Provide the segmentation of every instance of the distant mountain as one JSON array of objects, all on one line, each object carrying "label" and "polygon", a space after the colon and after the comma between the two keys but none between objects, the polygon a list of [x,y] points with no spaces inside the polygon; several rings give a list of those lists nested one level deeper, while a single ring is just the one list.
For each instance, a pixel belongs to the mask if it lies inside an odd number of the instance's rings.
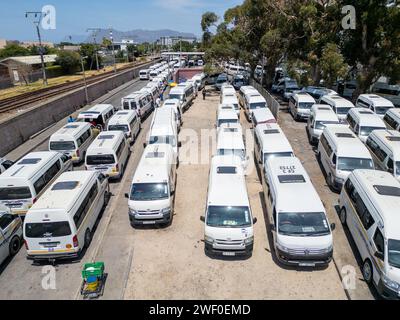
[{"label": "distant mountain", "polygon": [[[121,31],[112,29],[114,41],[120,41],[123,39],[131,39],[139,43],[148,42],[153,42],[157,41],[161,37],[180,37],[178,36],[184,37],[197,38],[193,33],[187,33],[170,30],[166,29],[162,30],[153,30],[155,31],[138,29],[129,31]],[[101,42],[104,37],[109,39],[110,35],[110,29],[102,29],[98,31],[96,38],[97,42]],[[93,37],[90,35],[85,38],[84,42],[93,42]]]}]

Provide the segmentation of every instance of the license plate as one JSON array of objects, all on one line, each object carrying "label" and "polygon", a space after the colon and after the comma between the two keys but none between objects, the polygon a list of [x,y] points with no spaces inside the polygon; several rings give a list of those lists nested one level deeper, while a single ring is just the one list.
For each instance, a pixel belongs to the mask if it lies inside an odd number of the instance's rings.
[{"label": "license plate", "polygon": [[48,248],[48,252],[54,252],[54,248]]},{"label": "license plate", "polygon": [[299,266],[302,267],[315,267],[315,264],[313,263],[300,263]]},{"label": "license plate", "polygon": [[144,221],[143,224],[149,225],[154,224],[155,224],[155,221]]},{"label": "license plate", "polygon": [[223,252],[223,256],[235,256],[235,252]]}]

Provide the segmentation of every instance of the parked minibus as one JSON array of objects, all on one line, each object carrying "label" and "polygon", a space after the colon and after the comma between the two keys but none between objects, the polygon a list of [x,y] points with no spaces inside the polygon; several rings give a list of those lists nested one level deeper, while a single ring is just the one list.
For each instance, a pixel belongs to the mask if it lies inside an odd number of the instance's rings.
[{"label": "parked minibus", "polygon": [[366,108],[371,110],[382,118],[384,117],[386,113],[389,109],[394,108],[394,106],[392,102],[382,97],[375,94],[361,94],[358,98],[356,102],[356,107],[365,108]]},{"label": "parked minibus", "polygon": [[400,183],[389,173],[381,171],[365,170],[355,170],[348,178],[342,190],[339,201],[340,213],[340,219],[348,228],[360,255],[362,265],[361,269],[364,279],[368,284],[372,284],[376,287],[378,292],[383,298],[400,300],[400,217],[399,213],[400,203]]},{"label": "parked minibus", "polygon": [[154,105],[157,98],[158,98],[160,94],[160,90],[158,86],[153,82],[149,82],[146,86],[142,88],[139,92],[150,93],[153,99],[153,103]]},{"label": "parked minibus", "polygon": [[218,113],[217,117],[216,128],[219,128],[224,125],[232,123],[240,123],[239,119],[237,115],[236,111],[221,109]]},{"label": "parked minibus", "polygon": [[183,111],[186,111],[190,106],[191,105],[194,98],[194,89],[192,85],[187,87],[179,86],[177,86],[172,88],[169,93],[169,99],[176,99],[180,101],[181,107]]},{"label": "parked minibus", "polygon": [[311,109],[310,116],[308,119],[306,130],[311,144],[317,144],[324,129],[328,125],[339,125],[340,121],[338,117],[331,107],[327,105],[314,104]]},{"label": "parked minibus", "polygon": [[110,104],[99,104],[92,107],[85,111],[80,112],[78,116],[78,121],[86,122],[90,122],[93,126],[97,126],[101,128],[101,130],[105,129],[107,125],[108,120],[111,118],[114,113],[114,107]]},{"label": "parked minibus", "polygon": [[38,199],[44,192],[49,185],[60,175],[66,171],[72,170],[72,162],[71,158],[58,152],[48,151],[42,152],[33,152],[28,154],[20,159],[0,176],[0,206],[4,206],[9,208],[13,214],[24,216],[28,210]]},{"label": "parked minibus", "polygon": [[388,110],[384,117],[384,121],[390,129],[394,129],[395,130],[400,131],[400,108],[393,108]]},{"label": "parked minibus", "polygon": [[72,259],[80,257],[83,249],[88,248],[92,239],[96,223],[101,212],[106,203],[106,199],[108,192],[108,178],[98,171],[75,171],[62,174],[33,206],[28,212],[24,221],[23,231],[27,253],[27,259],[36,261],[43,260]]},{"label": "parked minibus", "polygon": [[122,110],[124,111],[119,111],[109,120],[108,124],[107,131],[120,131],[124,132],[125,136],[131,145],[136,139],[141,129],[141,124],[140,120],[135,111],[131,110]]},{"label": "parked minibus", "polygon": [[139,76],[140,80],[150,80],[150,74],[151,70],[149,69],[143,69],[139,71]]},{"label": "parked minibus", "polygon": [[221,104],[225,105],[228,104],[233,105],[238,116],[240,119],[240,108],[238,99],[236,95],[236,91],[232,92],[229,90],[224,90],[222,95],[221,96]]},{"label": "parked minibus", "polygon": [[7,160],[3,158],[0,157],[0,174],[2,173],[12,166],[14,163],[13,161]]},{"label": "parked minibus", "polygon": [[271,158],[286,157],[295,157],[294,152],[291,145],[289,141],[278,124],[274,123],[268,124],[261,124],[255,127],[254,136],[255,147],[254,148],[254,153],[256,162],[259,163],[264,171],[267,170],[267,160]]},{"label": "parked minibus", "polygon": [[367,140],[366,144],[373,157],[376,168],[377,169],[389,172],[400,181],[400,132],[393,130],[374,130],[370,135]]},{"label": "parked minibus", "polygon": [[162,106],[162,107],[166,107],[171,108],[174,110],[176,116],[176,120],[178,128],[179,131],[183,123],[182,112],[181,106],[178,99],[169,99],[165,100]]},{"label": "parked minibus", "polygon": [[307,93],[303,92],[299,92],[294,94],[290,96],[289,101],[289,110],[293,117],[296,121],[299,121],[303,119],[308,119],[310,115],[310,111],[312,107],[316,102],[312,96]]},{"label": "parked minibus", "polygon": [[86,154],[85,165],[86,170],[93,171],[98,171],[111,178],[121,179],[125,171],[130,153],[129,145],[122,131],[108,131],[99,134],[99,135],[89,147]]},{"label": "parked minibus", "polygon": [[269,170],[266,171],[266,179],[265,197],[269,202],[271,208],[268,212],[269,224],[272,232],[275,252],[278,259],[282,264],[304,267],[315,267],[329,264],[332,259],[333,247],[332,232],[335,228],[335,224],[329,225],[325,208],[306,171],[298,158],[294,157],[284,157],[267,159]]},{"label": "parked minibus", "polygon": [[261,109],[256,109],[252,111],[252,116],[251,116],[253,127],[254,128],[262,124],[277,123],[277,122],[274,116],[269,108],[259,108]]},{"label": "parked minibus", "polygon": [[240,124],[236,123],[232,125],[228,124],[222,127],[218,130],[217,139],[217,144],[216,155],[224,156],[225,155],[235,155],[241,158],[243,170],[248,168],[249,157],[246,155],[246,151],[244,139]]},{"label": "parked minibus", "polygon": [[239,91],[238,94],[239,98],[239,102],[244,109],[245,107],[245,97],[247,93],[252,92],[258,92],[254,87],[250,86],[242,86]]},{"label": "parked minibus", "polygon": [[382,129],[386,129],[386,125],[380,117],[372,111],[364,108],[352,108],[349,112],[346,119],[349,124],[351,130],[365,143],[370,133],[376,130]]},{"label": "parked minibus", "polygon": [[166,144],[148,145],[144,151],[141,159],[135,171],[131,186],[130,193],[124,196],[128,198],[129,216],[130,222],[133,227],[140,225],[167,225],[171,223],[174,213],[176,178],[176,167],[174,151],[170,145]]},{"label": "parked minibus", "polygon": [[352,102],[338,95],[323,95],[318,102],[318,104],[320,104],[329,105],[336,114],[338,117],[340,121],[344,122],[350,109],[355,107]]},{"label": "parked minibus", "polygon": [[205,82],[206,76],[204,73],[199,73],[201,74],[197,74],[191,78],[197,82],[198,89],[199,91],[203,90],[205,86]]},{"label": "parked minibus", "polygon": [[76,122],[72,123],[69,123],[53,134],[51,136],[49,140],[49,151],[55,151],[60,152],[66,154],[72,158],[74,164],[79,164],[84,160],[86,151],[90,144],[94,140],[95,136],[91,128],[91,124],[82,122]]},{"label": "parked minibus", "polygon": [[205,215],[200,218],[205,224],[204,237],[205,249],[205,253],[210,256],[223,256],[228,257],[243,256],[248,257],[252,255],[254,243],[254,234],[253,225],[257,222],[257,218],[253,218],[247,191],[245,177],[241,163],[242,158],[232,155],[228,156],[214,156],[211,161],[207,199]]},{"label": "parked minibus", "polygon": [[342,126],[344,125],[336,126],[332,125],[325,128],[320,138],[317,151],[318,153],[317,157],[324,170],[328,184],[334,191],[340,191],[343,184],[351,172],[356,169],[374,169],[374,165],[372,157],[367,148],[348,127]]},{"label": "parked minibus", "polygon": [[0,265],[9,257],[15,256],[18,252],[21,247],[23,240],[22,222],[21,218],[17,215],[12,214],[9,208],[0,206]]},{"label": "parked minibus", "polygon": [[154,70],[150,71],[149,75],[149,79],[152,80],[159,75],[160,72],[158,68],[156,69],[152,69]]},{"label": "parked minibus", "polygon": [[150,92],[136,92],[132,94],[122,98],[121,105],[122,103],[122,109],[125,110],[135,110],[143,122],[147,115],[151,113],[154,108],[154,100]]},{"label": "parked minibus", "polygon": [[246,94],[245,99],[245,105],[244,107],[246,116],[249,121],[252,121],[252,114],[254,110],[258,109],[267,108],[267,103],[264,97],[260,95],[258,91],[251,91]]}]

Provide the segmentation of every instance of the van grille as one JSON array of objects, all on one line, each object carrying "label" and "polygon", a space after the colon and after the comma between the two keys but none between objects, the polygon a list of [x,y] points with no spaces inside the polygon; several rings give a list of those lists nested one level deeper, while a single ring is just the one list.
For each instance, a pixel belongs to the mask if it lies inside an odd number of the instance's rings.
[{"label": "van grille", "polygon": [[324,249],[288,249],[288,253],[292,255],[305,256],[310,255],[308,256],[317,255],[322,255],[326,253],[326,250]]},{"label": "van grille", "polygon": [[138,211],[138,214],[141,215],[153,215],[158,214],[161,212],[158,210],[152,210],[148,211]]},{"label": "van grille", "polygon": [[216,243],[222,245],[230,245],[234,246],[241,245],[243,242],[243,240],[228,240],[216,239]]}]

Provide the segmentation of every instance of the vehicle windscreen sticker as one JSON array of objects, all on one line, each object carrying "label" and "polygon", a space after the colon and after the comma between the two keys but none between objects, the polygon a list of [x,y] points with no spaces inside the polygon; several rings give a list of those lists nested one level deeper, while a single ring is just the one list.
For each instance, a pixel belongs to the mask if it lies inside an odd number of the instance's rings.
[{"label": "vehicle windscreen sticker", "polygon": [[236,226],[237,224],[237,222],[233,220],[224,220],[223,225],[230,226]]},{"label": "vehicle windscreen sticker", "polygon": [[302,227],[302,231],[307,233],[310,232],[315,232],[315,228],[313,227]]}]

